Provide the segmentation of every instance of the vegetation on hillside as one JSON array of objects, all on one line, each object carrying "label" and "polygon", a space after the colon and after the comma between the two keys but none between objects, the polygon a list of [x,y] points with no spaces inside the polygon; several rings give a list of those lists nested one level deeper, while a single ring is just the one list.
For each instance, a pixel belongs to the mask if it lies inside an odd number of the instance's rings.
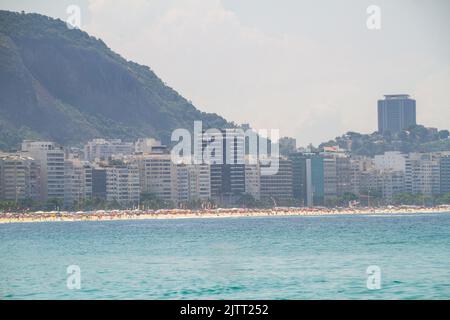
[{"label": "vegetation on hillside", "polygon": [[387,151],[400,151],[404,153],[415,152],[423,152],[450,151],[450,147],[449,130],[436,131],[425,127],[421,125],[416,125],[400,132],[397,134],[386,133],[382,134],[375,132],[371,134],[362,134],[354,132],[349,132],[339,137],[319,145],[319,149],[328,146],[337,146],[349,150],[355,155],[368,156],[372,157],[377,154],[382,154]]}]

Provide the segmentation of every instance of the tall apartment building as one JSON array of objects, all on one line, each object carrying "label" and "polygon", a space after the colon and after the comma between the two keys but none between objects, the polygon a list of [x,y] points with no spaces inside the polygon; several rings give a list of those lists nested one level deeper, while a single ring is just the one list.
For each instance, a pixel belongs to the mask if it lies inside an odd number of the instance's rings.
[{"label": "tall apartment building", "polygon": [[201,200],[205,201],[211,199],[210,174],[210,166],[206,164],[178,164],[176,166],[177,176],[174,187],[177,194],[176,202],[183,202]]},{"label": "tall apartment building", "polygon": [[399,94],[395,95],[385,95],[383,100],[378,100],[378,131],[381,133],[389,132],[393,133],[397,133],[404,129],[406,129],[411,126],[416,125],[416,101],[410,98],[409,95]]},{"label": "tall apartment building", "polygon": [[306,206],[310,207],[315,206],[320,206],[324,205],[324,198],[325,194],[324,187],[324,158],[318,154],[314,154],[306,159],[306,175],[305,173],[306,181]]},{"label": "tall apartment building", "polygon": [[325,204],[331,204],[338,198],[351,191],[351,163],[349,155],[343,150],[337,147],[325,147],[321,155],[323,158],[323,166],[324,174],[323,172],[324,186],[324,200]]},{"label": "tall apartment building", "polygon": [[350,192],[356,195],[359,195],[360,189],[359,187],[360,183],[361,175],[361,171],[363,171],[362,164],[362,157],[355,157],[357,158],[352,158],[350,161],[350,174],[349,172],[350,178]]},{"label": "tall apartment building", "polygon": [[22,144],[22,150],[26,156],[27,155],[38,161],[40,166],[40,181],[41,185],[40,189],[41,193],[40,200],[55,199],[64,199],[64,184],[65,180],[64,171],[64,156],[65,156],[63,148],[52,142],[42,141],[35,141],[25,140]]},{"label": "tall apartment building", "polygon": [[105,167],[106,175],[106,200],[110,202],[117,202],[123,205],[136,205],[139,203],[141,190],[140,188],[139,169],[137,165],[133,163],[117,163]]},{"label": "tall apartment building", "polygon": [[211,155],[220,161],[220,163],[210,163],[211,179],[211,196],[218,202],[224,204],[234,203],[241,195],[245,193],[245,136],[242,131],[231,129],[221,130],[221,136],[212,135],[207,132],[203,133],[202,150],[204,151],[214,144],[215,139],[222,139],[221,146],[221,150],[214,150],[215,154]]},{"label": "tall apartment building", "polygon": [[327,204],[332,203],[337,197],[337,178],[336,157],[323,157],[324,179],[324,203]]},{"label": "tall apartment building", "polygon": [[[261,198],[269,198],[273,200],[276,205],[281,205],[288,204],[293,198],[292,170],[292,161],[284,158],[280,158],[278,171],[276,174],[268,175],[261,175],[260,180],[260,192]],[[264,164],[259,165],[264,168],[265,164]]]},{"label": "tall apartment building", "polygon": [[133,156],[134,161],[138,164],[139,171],[141,192],[146,193],[150,193],[154,195],[158,198],[165,201],[171,201],[176,202],[178,198],[177,190],[176,186],[177,182],[177,170],[175,165],[171,159],[171,155],[167,153],[153,153],[149,154],[141,154]]},{"label": "tall apartment building", "polygon": [[379,176],[379,181],[383,199],[387,204],[392,204],[396,195],[406,192],[406,163],[407,155],[401,153],[397,151],[389,151],[391,152],[386,152],[382,155],[375,155],[374,159],[374,163],[376,171]]},{"label": "tall apartment building", "polygon": [[307,195],[306,184],[306,162],[308,158],[308,154],[301,152],[295,152],[289,154],[289,158],[292,162],[293,184],[293,198],[296,199],[299,205],[306,206],[307,202],[306,199]]},{"label": "tall apartment building", "polygon": [[381,178],[380,171],[373,168],[362,172],[360,173],[359,196],[364,195],[370,195],[381,194],[382,192],[382,183]]},{"label": "tall apartment building", "polygon": [[405,172],[401,171],[396,171],[387,170],[383,171],[380,171],[380,180],[381,186],[382,196],[384,200],[387,204],[393,204],[396,195],[400,194],[405,192]]},{"label": "tall apartment building", "polygon": [[406,159],[405,170],[405,191],[412,194],[421,194],[430,196],[440,194],[441,190],[440,183],[441,179],[440,172],[440,155],[431,153],[410,153]]},{"label": "tall apartment building", "polygon": [[93,166],[92,171],[92,198],[97,199],[106,200],[107,198],[107,187],[106,189],[107,181],[107,171],[105,167],[95,166]]},{"label": "tall apartment building", "polygon": [[369,190],[378,190],[379,188],[377,174],[378,176],[377,170],[374,164],[373,159],[366,157],[355,157],[350,160],[350,192],[358,196],[363,193],[365,193]]},{"label": "tall apartment building", "polygon": [[186,164],[177,164],[175,167],[176,173],[176,177],[175,181],[171,182],[176,184],[175,189],[176,194],[174,199],[178,202],[186,202],[190,201],[190,187],[189,172],[188,165]]},{"label": "tall apartment building", "polygon": [[[339,190],[343,190],[348,187],[347,179],[350,182],[349,169],[350,163],[347,164],[343,161],[336,162],[336,156],[306,152],[297,152],[291,153],[289,157],[292,161],[293,181],[293,195],[300,205],[311,207],[314,206],[321,206],[325,204],[325,199],[329,200],[335,198],[338,193],[338,184]],[[341,169],[341,175],[338,175],[338,165]],[[348,174],[344,178],[344,173]]]},{"label": "tall apartment building", "polygon": [[259,200],[261,196],[261,175],[260,166],[259,162],[254,159],[252,162],[247,156],[245,166],[245,193],[250,195],[257,200]]},{"label": "tall apartment building", "polygon": [[134,144],[130,142],[124,142],[120,139],[93,139],[86,144],[84,148],[84,154],[85,160],[89,161],[102,160],[107,160],[113,156],[123,156],[130,155],[134,152],[135,148]]},{"label": "tall apartment building", "polygon": [[86,200],[92,198],[92,177],[93,167],[90,163],[86,161],[82,161],[78,159],[66,159],[65,164],[65,192],[64,203],[67,205],[72,205],[75,203],[81,203]]},{"label": "tall apartment building", "polygon": [[441,194],[445,194],[450,193],[450,155],[445,155],[441,157],[440,162],[440,188],[441,188],[440,192]]},{"label": "tall apartment building", "polygon": [[189,188],[189,200],[209,200],[211,197],[210,172],[210,166],[206,164],[196,164],[188,166]]},{"label": "tall apartment building", "polygon": [[0,154],[0,199],[7,200],[20,200],[27,199],[40,200],[40,166],[39,162],[29,157],[23,156],[17,153],[13,153],[11,154]]},{"label": "tall apartment building", "polygon": [[336,184],[337,184],[336,188],[337,196],[340,197],[347,193],[351,193],[351,166],[350,157],[346,155],[336,157]]}]

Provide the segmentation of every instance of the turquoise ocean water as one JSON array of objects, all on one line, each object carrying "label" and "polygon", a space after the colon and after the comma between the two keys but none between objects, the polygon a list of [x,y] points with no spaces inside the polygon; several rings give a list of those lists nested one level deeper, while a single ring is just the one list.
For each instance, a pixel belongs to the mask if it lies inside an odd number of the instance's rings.
[{"label": "turquoise ocean water", "polygon": [[[86,222],[24,223],[0,225],[0,299],[422,299],[450,299],[450,213],[385,216],[371,216],[276,217]],[[368,290],[366,268],[373,264],[381,269],[381,290]],[[67,289],[68,265],[78,265],[81,271],[81,289]]]}]

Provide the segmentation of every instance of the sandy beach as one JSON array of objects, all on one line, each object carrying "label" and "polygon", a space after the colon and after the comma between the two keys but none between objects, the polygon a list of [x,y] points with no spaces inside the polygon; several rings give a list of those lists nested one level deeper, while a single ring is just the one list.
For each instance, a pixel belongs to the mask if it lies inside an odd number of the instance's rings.
[{"label": "sandy beach", "polygon": [[445,206],[429,207],[403,206],[396,207],[362,208],[283,208],[261,209],[224,208],[205,210],[192,210],[176,209],[154,210],[121,210],[82,212],[71,212],[63,211],[41,212],[43,211],[20,213],[10,212],[0,213],[0,223],[42,222],[83,221],[133,220],[154,219],[175,219],[198,218],[260,217],[275,216],[314,216],[337,215],[362,215],[367,214],[384,215],[407,214],[434,213],[443,213],[450,212],[450,205]]}]

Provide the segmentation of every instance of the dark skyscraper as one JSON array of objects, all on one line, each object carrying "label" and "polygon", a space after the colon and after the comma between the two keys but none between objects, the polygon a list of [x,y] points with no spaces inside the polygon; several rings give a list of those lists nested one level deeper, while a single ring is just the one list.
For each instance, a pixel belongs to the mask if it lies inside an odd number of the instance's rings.
[{"label": "dark skyscraper", "polygon": [[96,198],[106,200],[106,183],[107,185],[106,178],[106,169],[104,168],[93,168],[92,171],[92,194],[93,198]]},{"label": "dark skyscraper", "polygon": [[392,133],[397,133],[404,129],[406,129],[411,126],[416,125],[416,101],[409,98],[409,95],[402,95],[385,95],[385,100],[378,100],[378,131],[381,133],[391,132]]},{"label": "dark skyscraper", "polygon": [[440,184],[441,192],[439,193],[443,194],[450,193],[450,155],[448,155],[442,157],[440,163]]},{"label": "dark skyscraper", "polygon": [[306,204],[306,192],[307,194],[306,185],[306,161],[308,156],[301,152],[290,153],[289,158],[292,163],[292,173],[293,197],[298,201],[300,205],[305,206]]},{"label": "dark skyscraper", "polygon": [[[210,169],[211,197],[221,204],[228,204],[235,203],[236,200],[245,193],[245,166],[244,162],[245,140],[244,134],[233,129],[226,129],[221,130],[222,136],[222,152],[219,151],[218,157],[222,157],[222,163],[217,164],[212,163]],[[210,136],[205,132],[202,144],[202,150],[215,139]],[[227,160],[227,154],[231,157]]]}]

